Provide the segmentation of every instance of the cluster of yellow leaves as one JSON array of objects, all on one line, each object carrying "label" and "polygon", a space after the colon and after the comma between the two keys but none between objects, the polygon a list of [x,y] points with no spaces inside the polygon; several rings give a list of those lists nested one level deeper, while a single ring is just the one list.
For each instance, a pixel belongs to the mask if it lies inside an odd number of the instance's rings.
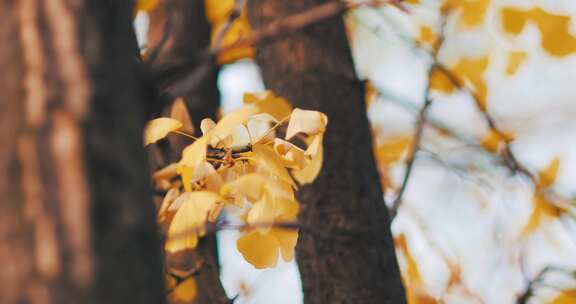
[{"label": "cluster of yellow leaves", "polygon": [[451,11],[456,11],[460,12],[459,25],[460,29],[469,29],[481,25],[484,20],[488,7],[490,3],[490,0],[444,0],[442,4],[441,10],[444,12]]},{"label": "cluster of yellow leaves", "polygon": [[[239,17],[234,20],[227,28],[229,17],[234,10],[236,1],[232,0],[205,0],[205,5],[206,15],[212,26],[212,41],[213,47],[217,40],[221,34],[221,43],[220,47],[230,46],[239,40],[249,36],[251,31],[247,16],[246,9],[243,9]],[[240,59],[253,57],[254,51],[251,46],[242,46],[222,52],[218,55],[218,63],[223,64],[230,63]],[[225,29],[225,33],[221,32]]]},{"label": "cluster of yellow leaves", "polygon": [[544,50],[552,56],[563,57],[576,52],[576,37],[570,33],[570,27],[571,17],[549,13],[537,7],[527,10],[512,8],[502,8],[501,14],[503,27],[506,32],[516,36],[521,34],[528,22],[534,23],[538,28],[541,34],[541,45]]},{"label": "cluster of yellow leaves", "polygon": [[[458,80],[459,84],[466,84],[475,96],[478,103],[478,107],[483,111],[486,111],[488,90],[484,76],[489,63],[489,58],[485,56],[474,58],[461,58],[455,66],[450,69],[450,73]],[[451,93],[458,89],[450,78],[441,70],[436,69],[431,73],[430,84],[430,88],[444,93]]]},{"label": "cluster of yellow leaves", "polygon": [[404,257],[405,261],[405,265],[402,278],[406,287],[407,303],[410,304],[434,304],[439,302],[424,291],[423,281],[417,264],[410,252],[408,248],[406,237],[404,234],[400,234],[394,240],[396,248]]},{"label": "cluster of yellow leaves", "polygon": [[[292,260],[298,234],[296,229],[280,227],[282,223],[293,223],[297,216],[299,207],[294,197],[297,181],[301,185],[312,182],[319,174],[323,159],[322,142],[327,123],[327,116],[319,112],[292,108],[287,101],[269,92],[259,94],[246,94],[244,100],[245,106],[225,116],[217,123],[205,118],[201,123],[202,136],[183,149],[180,161],[157,171],[154,176],[157,186],[163,187],[167,192],[159,210],[159,221],[171,221],[165,246],[166,251],[174,252],[195,248],[199,238],[206,233],[205,225],[207,221],[215,222],[224,206],[235,206],[244,212],[243,218],[247,224],[244,235],[237,242],[238,249],[247,261],[257,268],[275,267],[279,254],[287,261]],[[154,143],[173,132],[192,137],[181,130],[183,123],[173,118],[164,117],[150,121],[144,130],[144,141],[146,145]],[[284,139],[276,137],[277,131],[287,122]],[[296,144],[305,145],[305,150]]]},{"label": "cluster of yellow leaves", "polygon": [[546,168],[539,173],[538,182],[533,197],[533,208],[532,213],[528,221],[522,230],[521,236],[525,236],[538,228],[544,216],[555,218],[559,217],[562,212],[560,208],[549,201],[548,200],[545,195],[544,190],[555,183],[560,166],[560,159],[556,156]]}]

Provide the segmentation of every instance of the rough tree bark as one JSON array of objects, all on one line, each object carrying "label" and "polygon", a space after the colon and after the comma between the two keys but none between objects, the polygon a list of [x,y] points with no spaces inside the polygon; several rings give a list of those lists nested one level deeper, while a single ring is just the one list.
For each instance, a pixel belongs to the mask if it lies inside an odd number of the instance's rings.
[{"label": "rough tree bark", "polygon": [[[342,19],[335,17],[273,42],[264,42],[257,46],[257,61],[261,67],[264,80],[268,88],[291,101],[297,107],[320,110],[328,115],[329,123],[325,138],[325,155],[323,169],[317,181],[310,186],[301,188],[299,197],[303,206],[299,220],[305,228],[301,233],[297,250],[297,257],[302,278],[305,303],[401,303],[405,301],[386,209],[372,151],[370,130],[366,114],[363,85],[356,77]],[[250,0],[248,6],[250,21],[255,29],[265,26],[270,21],[303,11],[315,5],[327,2],[323,0]],[[319,229],[332,234],[335,238],[325,238],[306,229]]]},{"label": "rough tree bark", "polygon": [[0,0],[0,64],[4,71],[0,77],[0,208],[0,303],[164,303],[164,295],[160,256],[153,206],[149,194],[145,156],[141,139],[144,116],[141,108],[142,92],[136,73],[136,58],[132,55],[135,42],[131,25],[132,1],[106,0]]},{"label": "rough tree bark", "polygon": [[[173,64],[202,53],[210,46],[211,36],[211,28],[205,13],[204,1],[176,0],[167,0],[162,8],[156,13],[160,23],[152,26],[161,26],[160,30],[151,29],[158,36],[164,36],[167,32],[170,36],[158,53],[153,65],[159,66]],[[198,135],[201,120],[208,117],[215,119],[220,97],[217,84],[218,67],[215,62],[211,65],[204,62],[198,64],[200,73],[193,73],[174,79],[163,88],[163,93],[167,93],[170,100],[175,96],[182,97],[186,104]],[[193,253],[186,252],[168,258],[168,266],[175,266],[179,268],[193,268],[201,265],[195,278],[198,285],[198,296],[195,303],[204,304],[214,304],[227,303],[229,300],[220,281],[216,237],[213,233],[201,239],[198,246]],[[164,150],[166,163],[157,164],[160,168],[178,160],[184,144],[190,144],[189,140],[181,141],[177,137],[170,141],[171,146]],[[156,37],[154,41],[158,43],[163,37]],[[152,15],[152,22],[156,21]],[[161,113],[152,113],[156,115]]]}]

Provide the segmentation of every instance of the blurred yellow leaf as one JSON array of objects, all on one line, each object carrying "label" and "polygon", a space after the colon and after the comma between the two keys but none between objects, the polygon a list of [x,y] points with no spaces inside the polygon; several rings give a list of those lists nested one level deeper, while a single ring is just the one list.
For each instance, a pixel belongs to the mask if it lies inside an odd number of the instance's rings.
[{"label": "blurred yellow leaf", "polygon": [[557,15],[546,11],[538,7],[527,10],[519,9],[510,7],[502,8],[502,24],[505,31],[516,36],[522,33],[528,22],[534,23],[538,28],[541,34],[541,46],[550,56],[563,57],[576,52],[576,37],[571,34],[571,17],[564,15]]},{"label": "blurred yellow leaf", "polygon": [[470,88],[474,94],[479,107],[483,111],[485,111],[487,106],[486,102],[488,90],[484,77],[484,75],[489,63],[489,59],[486,55],[482,57],[472,58],[461,58],[459,62],[451,69],[452,73],[458,78],[460,82],[464,84],[468,83],[471,87]]},{"label": "blurred yellow leaf", "polygon": [[160,4],[160,0],[137,0],[135,8],[135,11],[144,11],[148,12],[153,10]]},{"label": "blurred yellow leaf", "polygon": [[408,249],[406,237],[404,234],[401,234],[395,238],[395,245],[402,254],[403,254],[406,261],[405,272],[405,279],[409,285],[420,285],[423,281],[419,271],[418,265]]},{"label": "blurred yellow leaf", "polygon": [[262,113],[267,113],[271,115],[278,121],[279,121],[289,116],[292,110],[292,106],[283,98],[277,96],[270,91],[266,91],[262,93],[246,93],[243,98],[244,104],[249,105],[253,105],[257,107]]},{"label": "blurred yellow leaf", "polygon": [[557,155],[548,165],[546,168],[539,172],[539,185],[542,187],[548,187],[555,183],[560,166],[561,162],[560,158]]},{"label": "blurred yellow leaf", "polygon": [[429,85],[431,90],[439,91],[446,94],[454,92],[457,89],[448,76],[443,72],[436,68],[434,68],[430,76],[430,83]]},{"label": "blurred yellow leaf", "polygon": [[239,251],[248,262],[258,269],[268,268],[276,266],[279,253],[279,243],[276,237],[272,236],[270,233],[262,233],[258,231],[253,231],[239,238],[237,242],[237,247]]},{"label": "blurred yellow leaf", "polygon": [[309,135],[313,135],[324,132],[327,124],[328,123],[328,119],[326,115],[318,111],[304,110],[297,108],[292,111],[289,123],[287,129],[285,139],[288,140],[294,136],[299,133],[303,133]]},{"label": "blurred yellow leaf", "polygon": [[182,157],[178,164],[178,173],[182,173],[182,167],[186,166],[192,168],[193,168],[206,160],[208,137],[206,136],[202,136],[193,143],[185,148],[182,152]]},{"label": "blurred yellow leaf", "polygon": [[420,26],[419,35],[417,39],[417,41],[421,44],[433,46],[435,45],[438,38],[434,31],[433,31],[431,27],[423,25],[424,26]]},{"label": "blurred yellow leaf", "polygon": [[152,120],[148,122],[144,129],[144,144],[147,145],[154,143],[161,139],[165,138],[170,132],[177,130],[182,127],[182,123],[174,119],[170,118],[158,118]]},{"label": "blurred yellow leaf", "polygon": [[493,153],[499,153],[506,143],[510,142],[514,139],[513,135],[508,133],[504,133],[497,130],[491,129],[482,139],[480,143],[483,148]]},{"label": "blurred yellow leaf", "polygon": [[189,278],[182,282],[177,285],[177,286],[170,295],[173,301],[178,301],[188,303],[192,301],[197,298],[198,292],[198,287],[195,278]]},{"label": "blurred yellow leaf", "polygon": [[548,216],[554,218],[560,217],[561,210],[556,206],[549,202],[541,191],[537,188],[533,197],[533,209],[530,217],[528,221],[522,230],[520,236],[523,237],[529,234],[534,231],[539,227],[544,216]]},{"label": "blurred yellow leaf", "polygon": [[553,299],[550,303],[551,304],[572,304],[576,303],[576,289],[572,289],[574,290],[567,290],[563,291]]},{"label": "blurred yellow leaf", "polygon": [[423,281],[416,261],[411,254],[408,248],[406,237],[404,234],[399,234],[394,241],[397,250],[401,252],[405,260],[405,265],[402,277],[406,286],[407,302],[409,304],[432,304],[439,303],[434,298],[426,294],[422,289]]},{"label": "blurred yellow leaf", "polygon": [[169,227],[165,249],[168,252],[175,252],[188,249],[192,249],[196,247],[198,242],[198,236],[202,236],[205,232],[204,225],[207,219],[208,213],[217,202],[222,200],[218,194],[206,191],[199,191],[195,192],[187,192],[181,195],[172,205],[178,205],[178,199],[182,201]]},{"label": "blurred yellow leaf", "polygon": [[510,52],[508,55],[508,64],[506,69],[506,73],[509,75],[514,75],[522,64],[526,61],[527,57],[527,53],[523,51],[518,51],[516,52]]},{"label": "blurred yellow leaf", "polygon": [[443,0],[441,11],[446,12],[449,10],[458,11],[460,12],[459,27],[462,29],[469,29],[480,25],[483,23],[490,1],[488,0]]},{"label": "blurred yellow leaf", "polygon": [[384,189],[388,189],[391,185],[391,180],[389,174],[390,167],[401,159],[405,152],[410,146],[412,142],[412,136],[407,136],[404,135],[400,136],[395,136],[375,145],[374,152],[378,164],[378,168],[381,180],[382,186]]},{"label": "blurred yellow leaf", "polygon": [[[205,0],[205,9],[207,17],[212,26],[212,46],[214,47],[217,39],[221,38],[220,47],[225,48],[244,38],[248,37],[251,31],[245,8],[243,9],[239,17],[234,20],[231,25],[227,28],[225,33],[221,33],[228,22],[230,14],[234,11],[235,0]],[[223,64],[230,63],[240,59],[253,57],[254,53],[254,49],[248,45],[225,50],[218,55],[218,63]]]},{"label": "blurred yellow leaf", "polygon": [[294,256],[294,249],[298,236],[297,230],[280,228],[272,228],[269,232],[265,233],[254,231],[250,232],[238,239],[237,244],[238,249],[245,259],[257,269],[269,268],[276,266],[278,260],[279,252],[285,261],[291,261]]}]

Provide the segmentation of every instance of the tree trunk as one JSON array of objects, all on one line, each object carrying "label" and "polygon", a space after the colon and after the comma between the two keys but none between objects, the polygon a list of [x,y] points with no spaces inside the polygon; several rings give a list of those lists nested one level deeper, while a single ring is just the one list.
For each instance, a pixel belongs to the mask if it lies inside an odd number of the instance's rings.
[{"label": "tree trunk", "polygon": [[0,303],[164,303],[164,295],[160,256],[153,206],[149,194],[145,155],[141,141],[144,118],[141,103],[143,98],[141,85],[136,74],[135,43],[131,22],[131,1],[107,0],[19,0],[0,0],[0,64],[4,70],[0,82],[0,197]]},{"label": "tree trunk", "polygon": [[[401,303],[405,301],[386,209],[372,152],[371,137],[364,99],[364,87],[356,77],[342,19],[338,16],[309,27],[297,33],[288,35],[272,42],[264,42],[257,46],[257,60],[261,67],[264,80],[268,88],[292,102],[294,106],[322,111],[328,115],[329,121],[324,143],[325,147],[324,164],[320,175],[314,184],[302,188],[299,195],[302,205],[299,220],[303,226],[297,248],[297,257],[303,284],[305,303]],[[252,0],[248,3],[250,20],[255,30],[273,20],[304,11],[316,5],[327,2],[322,0]],[[323,233],[314,234],[314,228],[329,233],[335,238],[322,237]]]},{"label": "tree trunk", "polygon": [[[159,18],[165,25],[158,36],[164,34],[166,30],[170,35],[153,64],[155,66],[165,66],[176,65],[191,58],[198,58],[202,60],[210,59],[202,56],[210,45],[211,37],[211,27],[206,18],[204,0],[166,0],[164,13],[166,18]],[[172,96],[180,96],[184,99],[190,111],[192,120],[198,131],[201,119],[209,117],[215,119],[216,113],[219,107],[219,92],[217,88],[217,79],[219,68],[215,62],[209,63],[202,61],[198,61],[197,66],[193,71],[162,84],[162,88]],[[155,38],[156,42],[162,38]]]},{"label": "tree trunk", "polygon": [[[166,24],[161,32],[168,31],[171,36],[159,51],[154,65],[167,65],[174,64],[203,53],[210,46],[211,28],[205,13],[204,0],[167,0],[164,4],[164,12],[168,21],[159,21]],[[217,79],[219,68],[215,63],[200,62],[196,70],[201,69],[202,73],[192,73],[174,80],[165,88],[165,92],[172,97],[177,96],[184,99],[195,127],[197,135],[200,135],[200,121],[207,117],[215,119],[220,97],[217,85]],[[209,234],[202,238],[194,252],[188,252],[168,257],[167,264],[179,268],[193,268],[201,265],[195,278],[198,285],[198,295],[194,303],[203,304],[214,304],[227,303],[229,300],[221,283],[220,278],[216,234]],[[181,149],[191,142],[187,139],[182,141],[180,137],[172,137],[170,141],[171,146],[163,149],[164,159],[169,161],[162,164],[155,164],[162,167],[179,159]],[[154,39],[158,41],[162,39]]]}]

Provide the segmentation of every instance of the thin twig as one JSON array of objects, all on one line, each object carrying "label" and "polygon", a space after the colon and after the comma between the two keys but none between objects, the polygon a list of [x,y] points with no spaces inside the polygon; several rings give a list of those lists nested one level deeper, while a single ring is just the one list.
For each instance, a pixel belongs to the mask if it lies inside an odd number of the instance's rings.
[{"label": "thin twig", "polygon": [[[429,81],[424,94],[425,98],[424,103],[420,110],[419,110],[412,142],[406,161],[406,171],[399,191],[390,209],[391,219],[394,219],[403,200],[404,194],[408,185],[413,169],[417,152],[419,151],[423,133],[427,121],[428,111],[431,106],[433,101],[430,95],[431,89],[431,81]],[[437,61],[438,53],[444,41],[444,32],[446,25],[446,20],[445,16],[442,16],[440,35],[437,42],[433,45],[432,58],[433,62],[428,71],[428,78],[431,79]]]}]

